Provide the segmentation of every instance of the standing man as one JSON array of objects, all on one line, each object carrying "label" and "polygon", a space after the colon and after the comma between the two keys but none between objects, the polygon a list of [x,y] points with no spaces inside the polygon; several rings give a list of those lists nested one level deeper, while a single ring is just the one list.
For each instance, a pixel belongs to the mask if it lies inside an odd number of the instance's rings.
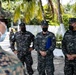
[{"label": "standing man", "polygon": [[[14,56],[14,54],[7,52],[1,48],[1,45],[0,48],[0,75],[24,75],[24,68],[22,64],[16,56]],[[1,18],[0,16],[0,44],[5,38],[6,34],[5,34],[7,30],[7,19]],[[5,43],[4,45],[6,45]]]},{"label": "standing man", "polygon": [[[31,50],[32,51],[34,47],[33,48],[33,43],[31,47],[30,46],[33,41],[34,43],[34,35],[31,33],[27,31],[26,30],[25,23],[21,23],[19,26],[20,26],[20,31],[15,33],[14,39],[13,39],[12,43],[12,47],[11,48],[14,53],[17,54],[18,58],[20,59],[24,66],[25,66],[25,62],[26,63],[26,67],[29,75],[32,75],[33,73],[33,71],[32,66],[33,62],[31,54]],[[14,46],[14,45],[16,41],[17,47],[17,51]]]},{"label": "standing man", "polygon": [[63,38],[62,43],[62,50],[65,56],[65,62],[64,71],[64,75],[76,75],[76,18],[70,18],[69,21],[69,30],[67,31],[66,32]]},{"label": "standing man", "polygon": [[41,32],[36,35],[35,42],[35,46],[34,44],[35,48],[36,52],[37,50],[38,56],[38,69],[39,75],[54,75],[54,67],[53,60],[54,54],[53,56],[53,51],[55,48],[56,44],[56,40],[55,35],[51,32],[48,31],[48,22],[44,20],[44,21],[41,22],[41,24],[42,32]]},{"label": "standing man", "polygon": [[11,48],[12,41],[14,37],[14,32],[12,28],[9,35],[10,46]]}]

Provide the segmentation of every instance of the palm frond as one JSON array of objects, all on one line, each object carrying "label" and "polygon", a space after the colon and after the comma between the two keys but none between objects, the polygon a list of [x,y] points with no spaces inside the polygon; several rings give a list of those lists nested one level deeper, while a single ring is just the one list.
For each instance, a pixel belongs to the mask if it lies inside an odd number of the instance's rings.
[{"label": "palm frond", "polygon": [[14,15],[14,19],[13,19],[15,23],[16,21],[17,23],[17,21],[20,17],[20,7],[21,6],[17,7],[15,12]]}]

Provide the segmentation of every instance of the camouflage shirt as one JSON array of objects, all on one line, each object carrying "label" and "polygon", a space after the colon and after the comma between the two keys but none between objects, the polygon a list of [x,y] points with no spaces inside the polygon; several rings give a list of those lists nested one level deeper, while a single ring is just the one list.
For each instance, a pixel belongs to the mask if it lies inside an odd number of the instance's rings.
[{"label": "camouflage shirt", "polygon": [[14,32],[10,32],[9,37],[9,39],[11,42],[14,36]]},{"label": "camouflage shirt", "polygon": [[[15,48],[15,45],[14,47],[16,41],[16,43],[18,52],[19,51],[23,51],[28,52],[28,50],[32,42],[33,43],[34,41],[34,35],[31,33],[27,31],[23,33],[24,32],[20,31],[15,33],[13,41],[12,42],[12,47],[11,48],[14,52]],[[34,47],[34,43],[33,45],[32,43],[32,47]]]},{"label": "camouflage shirt", "polygon": [[[47,55],[52,55],[53,57],[53,51],[55,48],[56,44],[56,40],[55,35],[51,32],[48,31],[45,35],[41,32],[36,35],[35,41],[35,45],[34,45],[36,50],[39,52],[41,50],[42,51],[46,51],[47,53]],[[52,39],[51,40],[51,42],[50,40],[51,44],[49,48],[48,49],[44,48],[46,47],[46,43],[48,38]]]},{"label": "camouflage shirt", "polygon": [[5,52],[7,51],[4,51],[0,46],[0,75],[24,75],[23,69],[24,71],[24,69],[22,64],[16,56],[13,55],[15,54],[10,53],[12,54]]},{"label": "camouflage shirt", "polygon": [[65,34],[62,41],[62,50],[64,54],[64,55],[69,54],[76,54],[76,31],[74,31],[68,30]]}]

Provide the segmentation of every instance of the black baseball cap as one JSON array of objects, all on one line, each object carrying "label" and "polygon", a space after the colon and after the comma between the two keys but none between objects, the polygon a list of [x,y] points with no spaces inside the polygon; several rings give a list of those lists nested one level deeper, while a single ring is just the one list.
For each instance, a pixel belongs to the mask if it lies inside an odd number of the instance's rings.
[{"label": "black baseball cap", "polygon": [[26,23],[22,22],[18,25],[21,26],[25,26],[25,24]]},{"label": "black baseball cap", "polygon": [[41,23],[42,26],[48,26],[48,21],[44,20],[42,20]]},{"label": "black baseball cap", "polygon": [[69,24],[76,22],[76,18],[69,18]]}]

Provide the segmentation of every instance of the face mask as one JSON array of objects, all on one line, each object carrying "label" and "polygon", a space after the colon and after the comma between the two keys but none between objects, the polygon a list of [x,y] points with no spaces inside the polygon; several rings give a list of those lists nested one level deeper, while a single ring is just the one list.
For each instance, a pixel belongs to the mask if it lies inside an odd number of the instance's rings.
[{"label": "face mask", "polygon": [[69,28],[69,30],[73,31],[73,26],[70,25]]},{"label": "face mask", "polygon": [[5,24],[1,22],[1,24],[5,26],[5,32],[4,33],[0,32],[0,42],[1,42],[5,39],[7,30],[7,28]]},{"label": "face mask", "polygon": [[6,35],[6,31],[3,35],[0,31],[1,36],[0,37],[0,42],[1,42],[5,39]]},{"label": "face mask", "polygon": [[49,28],[42,28],[42,29],[45,33],[48,29]]},{"label": "face mask", "polygon": [[21,28],[22,33],[23,32],[26,32],[26,28],[24,27],[25,28]]}]

